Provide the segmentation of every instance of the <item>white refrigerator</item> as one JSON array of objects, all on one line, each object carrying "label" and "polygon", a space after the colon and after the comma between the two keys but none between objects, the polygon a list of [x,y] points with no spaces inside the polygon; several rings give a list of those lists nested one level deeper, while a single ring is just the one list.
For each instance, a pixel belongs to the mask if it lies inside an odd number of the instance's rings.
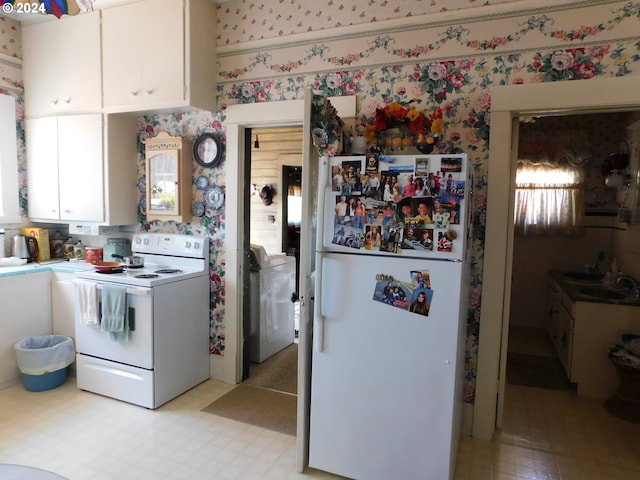
[{"label": "white refrigerator", "polygon": [[466,255],[469,231],[470,182],[466,154],[338,157],[321,158],[318,206],[324,213],[318,212],[310,414],[309,466],[354,479],[452,479],[460,430],[467,302],[468,264]]}]

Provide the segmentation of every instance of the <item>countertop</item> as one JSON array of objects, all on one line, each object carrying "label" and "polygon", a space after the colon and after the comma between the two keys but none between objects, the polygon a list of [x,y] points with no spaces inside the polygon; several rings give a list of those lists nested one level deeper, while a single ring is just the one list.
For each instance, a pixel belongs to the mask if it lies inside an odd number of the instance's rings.
[{"label": "countertop", "polygon": [[595,288],[619,292],[622,293],[627,293],[627,289],[623,288],[605,287],[602,281],[597,280],[577,279],[568,277],[567,274],[576,273],[569,271],[559,271],[551,270],[550,275],[566,293],[573,302],[582,302],[601,303],[615,305],[640,306],[632,292],[628,293],[626,297],[622,299],[614,299],[598,298],[585,294],[581,291],[587,288]]},{"label": "countertop", "polygon": [[24,264],[26,265],[11,267],[0,267],[0,278],[8,277],[18,275],[29,274],[46,271],[53,271],[70,272],[72,273],[92,268],[91,265],[82,260],[53,259],[46,262],[35,262]]}]

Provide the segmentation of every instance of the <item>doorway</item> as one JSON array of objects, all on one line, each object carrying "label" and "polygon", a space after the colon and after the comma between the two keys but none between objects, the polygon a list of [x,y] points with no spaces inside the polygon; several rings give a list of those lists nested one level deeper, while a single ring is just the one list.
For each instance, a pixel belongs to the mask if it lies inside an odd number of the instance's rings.
[{"label": "doorway", "polygon": [[[296,343],[299,330],[299,306],[298,301],[300,260],[300,238],[302,215],[302,127],[261,127],[246,130],[245,181],[249,187],[246,192],[244,213],[245,242],[248,253],[242,270],[250,272],[243,288],[247,305],[244,317],[244,327],[243,382],[277,391],[283,391],[295,394],[297,382],[297,347]],[[270,194],[268,198],[263,193],[268,190]]]},{"label": "doorway", "polygon": [[[512,273],[507,362],[507,382],[530,386],[565,386],[569,383],[562,364],[569,366],[567,355],[570,348],[569,331],[547,331],[550,326],[547,321],[552,310],[549,301],[549,272],[553,270],[581,270],[582,266],[596,262],[601,251],[607,259],[611,258],[615,231],[620,229],[616,225],[617,208],[617,189],[606,187],[601,174],[602,166],[610,153],[616,152],[625,141],[626,127],[632,122],[633,112],[615,112],[611,113],[571,114],[525,117],[519,121],[518,164],[531,169],[541,168],[549,174],[547,167],[556,167],[550,170],[578,168],[581,173],[583,188],[578,212],[584,210],[583,227],[580,231],[550,232],[543,235],[513,235]],[[556,337],[557,353],[551,342],[551,333]],[[524,376],[525,370],[531,378]]]},{"label": "doorway", "polygon": [[[484,288],[482,294],[475,403],[474,407],[472,433],[474,437],[490,439],[496,428],[501,428],[504,397],[504,387],[510,304],[513,249],[513,204],[515,171],[513,167],[518,140],[518,118],[522,115],[556,114],[628,111],[640,109],[640,92],[636,87],[637,80],[630,76],[611,78],[595,79],[583,82],[551,82],[536,84],[497,86],[492,91],[491,139],[489,155],[489,169],[492,178],[488,184],[486,218],[485,249],[483,263]],[[600,91],[608,91],[607,97],[596,94]]]}]

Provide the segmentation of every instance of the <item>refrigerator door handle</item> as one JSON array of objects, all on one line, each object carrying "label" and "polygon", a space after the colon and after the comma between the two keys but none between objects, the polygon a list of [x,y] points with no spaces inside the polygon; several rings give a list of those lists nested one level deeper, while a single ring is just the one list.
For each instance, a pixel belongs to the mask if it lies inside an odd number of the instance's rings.
[{"label": "refrigerator door handle", "polygon": [[316,268],[314,273],[315,279],[315,283],[314,288],[315,292],[314,299],[314,326],[313,331],[314,347],[317,352],[323,352],[324,348],[324,320],[322,304],[323,299],[322,296],[322,281],[323,257],[321,253],[317,252],[316,255]]},{"label": "refrigerator door handle", "polygon": [[329,157],[323,155],[320,159],[320,163],[318,171],[318,191],[317,195],[318,199],[318,213],[316,223],[316,242],[317,248],[323,248],[323,238],[324,232],[325,214],[324,210],[325,206],[325,199],[330,166]]},{"label": "refrigerator door handle", "polygon": [[[316,268],[314,273],[315,279],[314,292],[314,328],[313,333],[314,343],[314,347],[317,352],[322,352],[324,349],[324,320],[322,300],[322,280],[323,258],[321,252],[316,252]],[[320,157],[320,163],[318,171],[318,206],[319,212],[317,216],[316,235],[316,244],[319,248],[323,248],[324,223],[325,217],[324,212],[325,198],[330,166],[330,159],[327,155]]]}]

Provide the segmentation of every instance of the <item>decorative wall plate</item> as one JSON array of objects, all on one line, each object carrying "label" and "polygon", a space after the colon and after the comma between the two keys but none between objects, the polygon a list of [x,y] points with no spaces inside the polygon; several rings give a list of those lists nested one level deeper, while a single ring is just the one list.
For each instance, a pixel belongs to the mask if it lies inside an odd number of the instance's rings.
[{"label": "decorative wall plate", "polygon": [[196,185],[199,190],[205,190],[208,188],[209,184],[209,180],[207,177],[203,176],[199,176],[196,180]]},{"label": "decorative wall plate", "polygon": [[218,209],[223,205],[224,201],[224,193],[220,187],[213,185],[205,192],[204,196],[204,200],[207,205],[213,208]]},{"label": "decorative wall plate", "polygon": [[194,216],[201,217],[204,213],[205,211],[205,207],[203,203],[199,201],[194,201],[192,207],[192,213]]},{"label": "decorative wall plate", "polygon": [[198,164],[204,167],[215,167],[220,162],[222,155],[222,143],[218,137],[211,133],[204,133],[197,138],[193,145],[193,156]]}]

